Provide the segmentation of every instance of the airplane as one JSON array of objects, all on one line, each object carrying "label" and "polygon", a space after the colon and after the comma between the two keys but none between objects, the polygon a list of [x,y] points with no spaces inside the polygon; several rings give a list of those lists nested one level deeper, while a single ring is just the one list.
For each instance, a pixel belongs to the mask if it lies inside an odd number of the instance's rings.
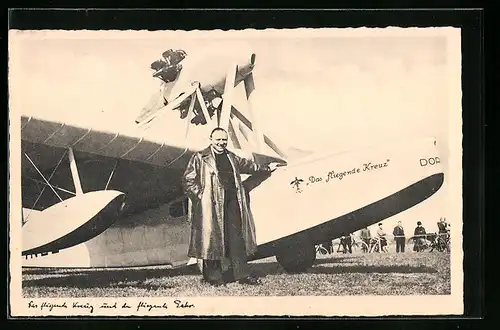
[{"label": "airplane", "polygon": [[[23,267],[77,268],[122,268],[164,265],[174,268],[201,263],[187,256],[191,225],[187,222],[188,200],[182,189],[181,177],[187,163],[193,153],[207,146],[209,132],[216,127],[225,127],[229,134],[228,148],[237,154],[260,163],[278,162],[282,165],[270,175],[247,177],[245,184],[255,222],[258,249],[248,260],[252,261],[274,256],[285,271],[292,273],[304,271],[313,265],[316,258],[315,245],[373,224],[409,209],[429,198],[441,188],[444,178],[437,141],[432,137],[409,141],[401,141],[344,152],[314,153],[282,148],[263,132],[253,113],[255,53],[248,52],[240,56],[213,56],[205,52],[198,59],[190,52],[184,52],[184,58],[175,64],[177,72],[168,81],[162,81],[160,91],[136,118],[137,132],[106,131],[33,116],[21,116],[22,218],[22,247]],[[237,106],[235,93],[238,86],[243,86],[250,119]],[[223,100],[208,112],[207,94],[214,92]],[[155,127],[166,133],[160,138],[148,136],[148,129]],[[158,65],[153,76],[158,78]]]}]

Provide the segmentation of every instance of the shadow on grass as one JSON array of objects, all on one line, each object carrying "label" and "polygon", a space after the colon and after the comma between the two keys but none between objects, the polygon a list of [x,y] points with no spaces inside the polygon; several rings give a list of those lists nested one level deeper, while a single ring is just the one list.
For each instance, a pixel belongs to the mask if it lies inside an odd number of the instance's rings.
[{"label": "shadow on grass", "polygon": [[359,259],[358,257],[354,256],[343,256],[341,257],[333,256],[331,257],[324,257],[320,259],[316,259],[314,263],[315,265],[322,264],[341,263],[351,263],[354,261]]},{"label": "shadow on grass", "polygon": [[[363,265],[353,263],[357,259],[353,257],[345,257],[337,258],[333,257],[316,260],[313,267],[302,273],[331,274],[358,273],[437,273],[438,271],[434,268],[423,265],[414,266],[408,265]],[[255,275],[260,276],[286,274],[283,268],[276,262],[261,264],[252,264],[252,271]]]},{"label": "shadow on grass", "polygon": [[[176,284],[154,281],[173,277],[190,275],[202,278],[196,265],[176,269],[144,268],[84,270],[36,269],[23,269],[23,276],[36,275],[47,275],[43,278],[29,279],[23,279],[23,288],[36,287],[92,288],[106,287],[121,288],[133,287],[139,289],[155,290],[160,288],[174,288]],[[436,269],[423,265],[414,266],[405,264],[381,265],[367,265],[356,263],[357,258],[353,256],[347,256],[326,258],[316,260],[314,266],[303,273],[323,274],[368,273],[416,273],[438,273]],[[254,275],[261,277],[273,275],[287,274],[277,262],[267,263],[250,263],[251,270]]]},{"label": "shadow on grass", "polygon": [[[139,268],[135,269],[117,269],[83,270],[66,270],[63,272],[56,270],[31,269],[23,271],[23,275],[40,275],[44,274],[48,277],[23,280],[22,284],[24,288],[33,287],[55,287],[78,288],[113,287],[117,288],[126,287],[142,288],[150,290],[159,288],[159,285],[149,283],[147,284],[141,283],[147,280],[189,275],[199,275],[196,265],[175,269],[150,269],[152,268],[143,269]],[[169,288],[169,285],[162,284],[161,288]]]},{"label": "shadow on grass", "polygon": [[344,266],[322,267],[314,267],[308,270],[306,273],[329,274],[357,273],[437,273],[437,270],[433,268],[424,265],[420,266],[398,265],[377,266],[375,265],[371,266],[365,265],[342,265]]}]

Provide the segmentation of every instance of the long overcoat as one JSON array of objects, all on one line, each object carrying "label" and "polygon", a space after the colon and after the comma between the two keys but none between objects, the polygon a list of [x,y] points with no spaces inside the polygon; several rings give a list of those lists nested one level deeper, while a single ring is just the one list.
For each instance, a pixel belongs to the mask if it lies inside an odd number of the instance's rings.
[{"label": "long overcoat", "polygon": [[[189,257],[208,260],[222,260],[225,255],[224,234],[224,189],[220,182],[215,159],[212,151],[210,147],[193,154],[187,166],[183,176],[183,185],[185,192],[189,198],[188,218],[191,223],[191,236],[188,253]],[[238,202],[240,207],[242,236],[245,243],[247,257],[255,252],[257,248],[255,226],[240,174],[252,174],[270,171],[268,165],[260,165],[252,161],[240,157],[227,150],[228,158],[233,168]]]}]

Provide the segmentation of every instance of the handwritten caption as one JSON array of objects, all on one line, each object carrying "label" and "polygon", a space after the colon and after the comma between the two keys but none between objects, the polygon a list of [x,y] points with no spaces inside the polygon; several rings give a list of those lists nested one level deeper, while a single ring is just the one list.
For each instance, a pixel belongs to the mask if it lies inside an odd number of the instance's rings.
[{"label": "handwritten caption", "polygon": [[120,309],[133,310],[137,312],[141,312],[145,311],[150,312],[154,310],[162,310],[179,309],[194,308],[195,305],[187,301],[177,299],[170,303],[164,302],[160,304],[154,303],[150,303],[146,301],[140,301],[136,304],[130,304],[126,302],[122,303],[115,302],[111,303],[104,302],[100,304],[92,304],[88,302],[81,302],[77,301],[69,303],[65,302],[61,303],[54,303],[48,302],[36,303],[33,301],[28,302],[28,308],[39,309],[42,311],[47,311],[51,312],[57,310],[83,310],[91,314],[99,310],[116,310]]},{"label": "handwritten caption", "polygon": [[387,167],[390,161],[388,158],[385,162],[375,163],[370,162],[362,164],[362,167],[355,167],[351,169],[338,172],[333,170],[329,172],[323,177],[310,176],[306,185],[318,183],[323,182],[327,183],[336,179],[341,180],[346,177],[358,174],[363,172],[374,171]]}]

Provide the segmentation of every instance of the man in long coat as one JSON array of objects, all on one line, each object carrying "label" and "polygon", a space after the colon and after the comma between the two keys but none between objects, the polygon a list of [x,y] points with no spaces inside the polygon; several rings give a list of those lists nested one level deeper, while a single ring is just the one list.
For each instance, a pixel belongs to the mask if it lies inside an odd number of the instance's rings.
[{"label": "man in long coat", "polygon": [[236,281],[247,284],[260,284],[260,280],[250,275],[247,259],[257,248],[254,222],[247,199],[248,195],[242,183],[240,174],[272,173],[273,169],[268,165],[259,165],[252,161],[241,158],[226,149],[227,145],[227,132],[221,128],[215,128],[210,135],[211,144],[208,148],[196,153],[191,157],[183,176],[183,186],[190,200],[188,215],[191,225],[191,239],[187,256],[203,260],[203,277],[205,281],[214,285],[219,285],[229,282]]}]

